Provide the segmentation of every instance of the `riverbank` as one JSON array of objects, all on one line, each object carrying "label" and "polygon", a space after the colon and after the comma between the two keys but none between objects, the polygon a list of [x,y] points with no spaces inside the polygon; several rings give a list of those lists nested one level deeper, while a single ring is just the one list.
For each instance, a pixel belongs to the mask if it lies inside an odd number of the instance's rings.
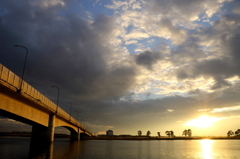
[{"label": "riverbank", "polygon": [[195,140],[210,139],[217,140],[215,139],[221,140],[228,139],[226,140],[233,139],[240,139],[240,136],[227,137],[221,136],[208,136],[200,137],[202,136],[196,137],[143,137],[135,136],[127,137],[111,136],[113,137],[107,136],[103,136],[105,137],[88,137],[88,140]]},{"label": "riverbank", "polygon": [[[96,136],[92,137],[87,137],[86,141],[87,140],[199,140],[206,139],[221,140],[228,139],[226,140],[233,139],[240,139],[240,136],[234,136],[230,137],[224,136],[202,136],[184,137],[180,136],[172,137],[167,137],[165,136],[161,137],[157,137],[137,136]],[[31,137],[31,133],[23,132],[25,133],[20,133],[4,132],[0,132],[0,136],[4,136],[21,137]],[[70,135],[64,134],[54,134],[54,137],[57,138],[70,138]]]},{"label": "riverbank", "polygon": [[[14,132],[0,132],[0,136],[5,136],[20,137],[31,137],[31,133],[27,132],[18,132],[20,133]],[[54,137],[57,138],[70,138],[70,135],[64,134],[54,134]]]}]

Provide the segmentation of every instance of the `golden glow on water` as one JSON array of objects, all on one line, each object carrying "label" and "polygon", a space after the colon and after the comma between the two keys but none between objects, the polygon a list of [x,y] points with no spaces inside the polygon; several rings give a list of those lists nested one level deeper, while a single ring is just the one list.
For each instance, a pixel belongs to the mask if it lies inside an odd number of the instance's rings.
[{"label": "golden glow on water", "polygon": [[212,159],[213,158],[212,155],[212,146],[214,142],[215,141],[211,140],[205,139],[207,140],[202,140],[200,141],[202,149],[202,154],[204,155],[202,155],[204,159]]}]

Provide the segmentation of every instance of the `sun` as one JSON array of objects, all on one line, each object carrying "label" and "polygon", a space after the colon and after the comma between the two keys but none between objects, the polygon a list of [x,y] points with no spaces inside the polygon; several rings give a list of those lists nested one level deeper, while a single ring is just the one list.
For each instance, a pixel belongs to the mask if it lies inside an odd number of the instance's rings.
[{"label": "sun", "polygon": [[202,116],[196,119],[192,119],[185,123],[185,126],[192,126],[200,128],[206,128],[212,126],[213,123],[219,120],[221,120],[220,118],[212,117],[204,116]]}]

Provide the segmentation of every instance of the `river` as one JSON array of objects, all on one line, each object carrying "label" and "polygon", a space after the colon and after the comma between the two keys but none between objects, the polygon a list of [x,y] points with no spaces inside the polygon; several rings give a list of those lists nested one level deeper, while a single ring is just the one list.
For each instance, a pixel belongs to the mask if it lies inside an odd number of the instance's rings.
[{"label": "river", "polygon": [[67,139],[62,139],[56,138],[53,144],[42,145],[36,143],[31,145],[29,137],[0,137],[0,158],[3,159],[62,159],[161,159],[224,159],[240,159],[240,140],[89,140],[77,142],[78,141],[71,142]]}]

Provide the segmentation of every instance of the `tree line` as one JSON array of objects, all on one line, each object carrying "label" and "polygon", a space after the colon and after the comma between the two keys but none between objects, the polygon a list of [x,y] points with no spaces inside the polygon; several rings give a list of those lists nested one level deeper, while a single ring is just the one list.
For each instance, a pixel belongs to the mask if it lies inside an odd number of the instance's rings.
[{"label": "tree line", "polygon": [[[192,135],[192,130],[191,129],[188,129],[184,130],[182,135],[186,137],[191,137]],[[166,131],[165,134],[169,137],[175,137],[174,132],[175,131],[170,130],[172,131]],[[138,132],[138,136],[142,136],[142,132],[140,129]],[[146,136],[148,136],[149,137],[151,133],[150,131],[147,131]],[[161,136],[160,132],[157,132],[159,138],[160,136],[161,138]]]},{"label": "tree line", "polygon": [[238,129],[234,132],[231,130],[228,131],[227,134],[228,137],[236,135],[234,136],[240,136],[240,129]]}]

